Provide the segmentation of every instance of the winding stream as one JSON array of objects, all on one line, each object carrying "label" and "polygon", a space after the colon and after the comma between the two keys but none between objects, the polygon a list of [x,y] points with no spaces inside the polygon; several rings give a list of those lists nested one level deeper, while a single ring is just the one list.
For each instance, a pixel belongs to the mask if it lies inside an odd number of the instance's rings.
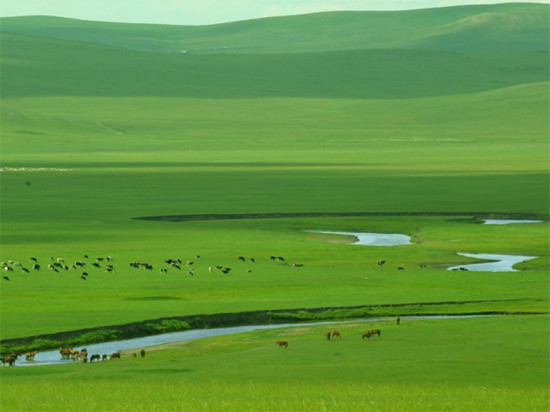
[{"label": "winding stream", "polygon": [[466,264],[449,267],[447,270],[460,270],[460,268],[464,268],[470,271],[503,272],[513,272],[518,271],[512,268],[514,264],[529,260],[536,258],[536,256],[507,255],[501,254],[484,254],[462,253],[456,253],[459,255],[478,259],[491,260],[491,262],[478,263]]},{"label": "winding stream", "polygon": [[[122,350],[151,347],[163,344],[222,335],[233,334],[257,330],[315,325],[328,324],[335,324],[365,322],[375,322],[389,319],[385,317],[383,318],[376,318],[360,319],[341,321],[333,321],[309,323],[294,323],[262,325],[252,325],[222,328],[202,329],[197,329],[163,334],[118,341],[86,345],[81,347],[73,347],[78,351],[85,347],[89,356],[96,354],[109,354]],[[71,359],[62,359],[59,350],[38,352],[35,357],[34,361],[26,361],[24,354],[19,357],[14,365],[19,366],[34,366],[73,363]],[[449,319],[471,317],[494,316],[499,315],[450,315],[418,316],[412,315],[408,316],[404,315],[400,319]]]},{"label": "winding stream", "polygon": [[319,231],[315,230],[310,232],[354,236],[357,240],[351,244],[355,245],[372,246],[394,246],[412,244],[409,236],[401,234],[367,233],[369,232],[355,232],[333,231]]}]

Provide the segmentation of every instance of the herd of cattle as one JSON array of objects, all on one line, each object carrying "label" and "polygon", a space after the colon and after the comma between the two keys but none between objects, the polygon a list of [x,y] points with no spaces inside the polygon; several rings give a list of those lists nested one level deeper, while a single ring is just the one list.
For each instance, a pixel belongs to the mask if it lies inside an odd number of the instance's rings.
[{"label": "herd of cattle", "polygon": [[[85,253],[82,260],[78,260],[71,263],[66,263],[64,258],[56,258],[50,256],[47,268],[56,273],[74,270],[81,272],[79,276],[82,280],[86,280],[89,275],[85,268],[90,267],[96,269],[103,269],[109,273],[116,273],[116,269],[112,263],[113,259],[109,256],[92,259]],[[195,274],[194,264],[195,260],[201,259],[201,255],[195,255],[193,260],[184,260],[177,258],[169,258],[164,261],[165,266],[158,269],[161,274],[168,274],[168,270],[174,270],[181,271],[182,267],[187,270],[187,274],[191,276]],[[10,260],[0,262],[0,270],[6,274],[14,272],[17,267],[21,272],[29,274],[31,269],[36,272],[41,271],[42,267],[39,263],[37,258],[31,256],[29,267],[25,267],[21,262]],[[128,264],[132,269],[144,269],[150,271],[154,269],[153,265],[147,262],[142,262],[133,261]],[[220,272],[227,275],[233,268],[220,265],[208,266],[209,273]],[[303,263],[297,263],[287,264],[285,258],[280,256],[270,256],[270,260],[294,267],[303,267]],[[249,262],[253,264],[256,262],[255,258],[240,256],[236,259],[240,262]],[[252,273],[252,269],[245,267],[245,273]],[[3,280],[10,281],[9,276],[3,276]]]},{"label": "herd of cattle", "polygon": [[[85,348],[79,351],[72,349],[60,347],[59,352],[61,356],[61,359],[67,360],[71,359],[74,362],[88,363],[88,352]],[[116,359],[122,358],[120,352],[115,352],[109,355],[107,354],[99,355],[101,354],[94,354],[89,357],[89,363]],[[18,353],[12,352],[0,358],[0,362],[4,365],[14,366],[15,362],[20,355]],[[25,353],[25,359],[28,361],[33,361],[35,356],[40,351],[36,350]],[[141,358],[145,357],[145,351],[143,348],[139,353]],[[131,357],[136,358],[137,357],[137,353],[133,352]]]}]

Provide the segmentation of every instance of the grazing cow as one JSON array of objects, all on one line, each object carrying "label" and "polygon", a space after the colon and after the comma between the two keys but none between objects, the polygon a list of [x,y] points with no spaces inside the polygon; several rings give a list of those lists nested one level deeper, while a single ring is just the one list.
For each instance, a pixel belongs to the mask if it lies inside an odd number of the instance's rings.
[{"label": "grazing cow", "polygon": [[103,354],[102,357],[102,361],[104,361],[108,359],[108,355],[107,354]]},{"label": "grazing cow", "polygon": [[245,258],[243,256],[239,256],[238,259],[240,261],[245,262]]},{"label": "grazing cow", "polygon": [[187,275],[194,276],[194,272],[192,268],[190,269],[189,269],[187,273],[189,274]]},{"label": "grazing cow", "polygon": [[89,259],[88,258],[90,257],[86,254],[83,254],[83,258]]},{"label": "grazing cow", "polygon": [[38,353],[38,350],[34,350],[36,351],[27,352],[25,355],[26,360],[34,360],[34,356]]},{"label": "grazing cow", "polygon": [[270,256],[270,259],[273,261],[277,260],[277,257],[275,256]]},{"label": "grazing cow", "polygon": [[40,271],[40,267],[41,268],[39,264],[34,264],[33,266],[33,270],[38,271]]},{"label": "grazing cow", "polygon": [[335,331],[332,332],[332,338],[337,337],[339,337],[341,339],[342,337],[340,333],[340,332],[335,330]]},{"label": "grazing cow", "polygon": [[199,259],[202,257],[200,255],[196,254],[195,257],[195,259]]},{"label": "grazing cow", "polygon": [[121,357],[120,353],[116,352],[110,355],[110,359],[112,360],[115,359],[120,359]]},{"label": "grazing cow", "polygon": [[84,274],[79,277],[83,280],[87,280],[87,278]]},{"label": "grazing cow", "polygon": [[246,269],[246,273],[250,273],[253,271],[250,269]]},{"label": "grazing cow", "polygon": [[20,262],[13,262],[13,266],[15,267],[16,266],[21,267],[22,266]]},{"label": "grazing cow", "polygon": [[37,263],[37,259],[35,257],[31,257],[30,260],[35,261],[33,262]]},{"label": "grazing cow", "polygon": [[5,266],[3,269],[3,271],[8,272],[12,272],[13,270],[14,269],[8,266]]},{"label": "grazing cow", "polygon": [[404,270],[404,267],[398,267],[398,270]]},{"label": "grazing cow", "polygon": [[253,263],[255,263],[255,259],[254,258],[250,258],[250,261]]},{"label": "grazing cow", "polygon": [[100,361],[101,357],[99,354],[93,354],[90,358],[90,363],[94,362],[95,359],[98,363]]},{"label": "grazing cow", "polygon": [[3,276],[3,279],[7,281],[10,281],[9,277],[5,276]]},{"label": "grazing cow", "polygon": [[468,269],[464,267],[460,267],[459,270],[464,271],[468,271]]},{"label": "grazing cow", "polygon": [[192,261],[188,261],[186,262],[187,266],[189,266],[193,265],[194,262]]},{"label": "grazing cow", "polygon": [[276,259],[279,261],[284,261],[286,260],[282,257],[281,256],[277,256]]},{"label": "grazing cow", "polygon": [[163,268],[161,268],[160,271],[161,274],[167,274],[167,269]]},{"label": "grazing cow", "polygon": [[88,361],[88,360],[87,356],[82,356],[81,354],[81,362],[83,363],[87,363]]},{"label": "grazing cow", "polygon": [[288,346],[288,342],[283,340],[280,340],[275,343],[281,348],[284,347],[286,349]]},{"label": "grazing cow", "polygon": [[145,351],[143,348],[140,352],[140,354],[142,358],[145,357]]},{"label": "grazing cow", "polygon": [[29,270],[26,268],[22,267],[22,271],[26,273],[29,273]]},{"label": "grazing cow", "polygon": [[64,259],[62,258],[58,258],[56,259],[57,263],[63,263],[64,261]]},{"label": "grazing cow", "polygon": [[226,274],[230,272],[231,270],[231,268],[225,268],[221,270],[222,272],[222,273]]},{"label": "grazing cow", "polygon": [[96,257],[96,261],[102,261],[105,259],[102,257]]},{"label": "grazing cow", "polygon": [[292,267],[303,267],[303,264],[298,263],[294,263],[293,262]]},{"label": "grazing cow", "polygon": [[97,268],[101,268],[101,267],[97,262],[93,262],[92,265],[93,266]]},{"label": "grazing cow", "polygon": [[113,260],[112,257],[108,256],[106,256],[107,261],[111,262]]}]

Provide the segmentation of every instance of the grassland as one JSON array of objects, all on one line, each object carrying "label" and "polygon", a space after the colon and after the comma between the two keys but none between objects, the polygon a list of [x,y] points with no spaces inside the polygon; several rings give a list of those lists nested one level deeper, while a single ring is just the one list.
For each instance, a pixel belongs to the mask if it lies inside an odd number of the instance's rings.
[{"label": "grassland", "polygon": [[[37,257],[43,270],[26,274],[17,267],[1,285],[1,339],[18,338],[168,317],[245,311],[412,303],[418,306],[387,310],[385,314],[420,312],[548,312],[549,231],[548,126],[548,40],[544,5],[502,5],[387,13],[331,13],[191,28],[74,21],[52,18],[2,19],[0,260],[15,260],[30,268],[30,257]],[[278,351],[272,342],[290,331],[271,331],[202,341],[151,353],[144,361],[2,370],[2,409],[85,410],[181,410],[299,410],[544,410],[547,405],[548,325],[546,316],[421,322],[402,328],[383,322],[388,339],[369,343],[377,353],[365,360],[363,342],[343,340],[328,348],[313,325],[292,336],[290,349]],[[445,267],[473,262],[456,252],[521,254],[539,257],[508,273],[450,272]],[[351,246],[347,237],[310,233],[312,229],[413,234],[415,244],[390,248]],[[56,273],[47,269],[50,256],[71,262],[112,255],[116,273],[88,267],[85,281],[75,269]],[[539,216],[543,224],[484,226],[470,220],[476,214]],[[133,217],[231,213],[244,219],[180,222],[142,221]],[[384,212],[396,215],[246,219],[246,214]],[[163,276],[158,271],[168,257],[195,261],[195,276],[173,269]],[[248,49],[212,50],[222,39],[252,39]],[[197,51],[185,56],[169,52],[181,48],[180,35],[189,40]],[[300,268],[269,260],[273,254],[305,265]],[[131,269],[130,261],[149,261],[155,270]],[[207,269],[214,264],[233,268],[227,276]],[[51,388],[64,381],[74,389],[64,394]],[[311,40],[329,26],[330,41]],[[374,36],[377,27],[394,27],[386,35]],[[255,257],[257,263],[239,263],[237,256]],[[281,49],[265,41],[280,35]],[[180,391],[189,402],[183,405],[172,393]],[[473,35],[480,40],[476,48],[466,47]],[[345,333],[358,334],[360,325],[350,325]],[[34,394],[19,395],[31,381]],[[115,404],[123,394],[133,401]]]},{"label": "grassland", "polygon": [[[440,320],[405,320],[399,327],[392,321],[373,324],[355,323],[338,325],[343,340],[326,341],[324,335],[329,325],[260,331],[166,345],[148,350],[144,360],[123,356],[122,360],[88,365],[68,365],[32,368],[15,368],[3,372],[2,403],[11,410],[70,410],[76,407],[82,410],[239,410],[319,410],[366,411],[434,410],[545,411],[548,405],[546,336],[548,332],[548,320],[545,316]],[[361,331],[374,327],[381,329],[382,335],[369,341],[361,341]],[[281,338],[289,342],[289,349],[280,349],[273,343]],[[27,387],[32,387],[34,404],[23,394]],[[55,390],[70,385],[71,391]]]}]

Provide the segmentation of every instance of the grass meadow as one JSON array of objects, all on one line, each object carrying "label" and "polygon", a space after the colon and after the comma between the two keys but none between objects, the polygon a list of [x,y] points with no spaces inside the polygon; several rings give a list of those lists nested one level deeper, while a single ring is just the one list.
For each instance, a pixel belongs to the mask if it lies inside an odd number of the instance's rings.
[{"label": "grass meadow", "polygon": [[[359,321],[339,325],[343,340],[325,341],[326,326],[309,325],[197,340],[149,349],[144,359],[133,359],[125,352],[119,362],[0,369],[1,411],[60,410],[215,410],[548,411],[548,275],[550,268],[548,141],[548,22],[541,18],[549,6],[512,4],[384,13],[327,13],[198,27],[130,25],[40,17],[2,18],[1,52],[0,259],[21,262],[0,282],[1,340],[180,316],[266,310],[406,304],[410,306],[376,308],[371,315],[501,312],[532,315],[430,320],[409,319],[397,326],[393,317],[376,323],[383,336],[366,343],[359,337],[365,326]],[[446,267],[475,261],[456,252],[513,254],[538,257],[515,266],[516,272],[447,271]],[[362,231],[410,234],[414,244],[388,248],[350,245],[351,237],[315,233],[310,230]],[[494,226],[477,224],[474,218],[483,216],[538,218],[543,223]],[[208,219],[176,222],[134,219],[142,216],[231,214],[238,219]],[[194,261],[194,276],[170,267],[166,275],[159,272],[168,258]],[[49,258],[88,262],[85,269],[48,270]],[[89,266],[92,259],[111,255],[115,273]],[[131,268],[131,261],[152,263],[153,271]],[[333,216],[279,217],[275,214],[322,213]],[[207,268],[216,265],[233,268],[228,275]],[[288,350],[274,346],[279,339],[289,340]],[[33,271],[31,257],[37,258],[42,270]],[[273,262],[269,256],[284,256],[286,262]],[[344,216],[337,213],[373,213],[361,216]],[[280,46],[266,41],[279,36]],[[253,214],[272,214],[255,220]]]}]

